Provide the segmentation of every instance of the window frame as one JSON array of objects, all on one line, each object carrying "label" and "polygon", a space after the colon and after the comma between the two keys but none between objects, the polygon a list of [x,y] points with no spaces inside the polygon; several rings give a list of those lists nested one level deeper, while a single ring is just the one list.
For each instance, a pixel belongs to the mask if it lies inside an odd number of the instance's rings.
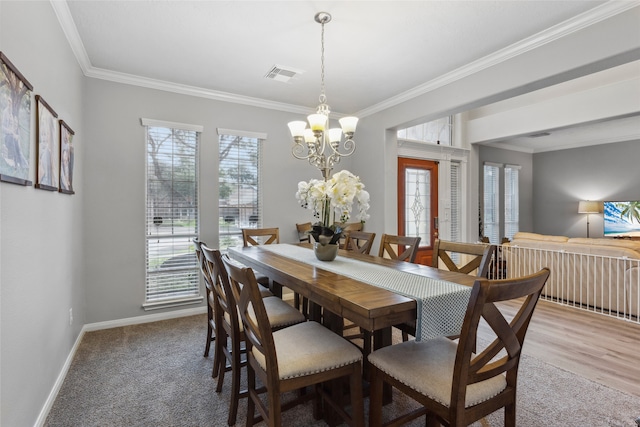
[{"label": "window frame", "polygon": [[[199,163],[202,126],[142,118],[141,123],[145,128],[145,261],[145,286],[143,308],[149,310],[202,302],[199,268],[196,259],[192,239],[199,236]],[[172,200],[162,209],[169,209],[169,231],[166,235],[159,234],[160,215],[155,215],[149,204],[149,190],[155,181],[157,186],[161,179],[150,180],[149,150],[150,132],[162,132],[161,129],[170,134],[172,140],[170,165],[171,194],[176,184],[192,186],[191,196],[193,205],[187,207]],[[168,296],[155,298],[151,295],[161,293],[159,289],[152,288],[150,283],[152,279],[157,279],[162,276],[170,280],[187,280],[187,284],[172,291],[168,291]],[[189,142],[193,141],[193,156],[174,157],[176,149],[174,139],[177,132],[192,132]],[[187,158],[190,162],[187,167],[193,167],[191,179],[186,181],[182,177],[178,178],[174,172],[175,160]],[[194,230],[177,230],[176,211],[180,217],[186,208],[188,217],[193,214],[193,219],[187,221],[187,227]],[[160,259],[157,255],[167,251],[172,255],[155,268],[149,266],[158,263]],[[177,257],[182,257],[172,265],[168,264],[163,271],[159,271],[167,261]],[[150,244],[155,239],[157,248],[151,248]],[[167,246],[159,245],[162,239]],[[155,235],[149,230],[156,229]],[[189,254],[193,254],[192,261]],[[176,251],[181,252],[175,256]]]}]

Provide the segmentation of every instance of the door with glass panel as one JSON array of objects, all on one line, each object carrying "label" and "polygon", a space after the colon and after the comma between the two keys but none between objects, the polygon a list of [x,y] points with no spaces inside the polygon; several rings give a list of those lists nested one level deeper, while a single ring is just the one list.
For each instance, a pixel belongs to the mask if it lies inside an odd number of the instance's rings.
[{"label": "door with glass panel", "polygon": [[398,158],[398,234],[408,236],[421,236],[420,246],[416,259],[416,263],[431,265],[433,244],[437,234],[438,192],[438,163],[433,161],[407,158]]}]

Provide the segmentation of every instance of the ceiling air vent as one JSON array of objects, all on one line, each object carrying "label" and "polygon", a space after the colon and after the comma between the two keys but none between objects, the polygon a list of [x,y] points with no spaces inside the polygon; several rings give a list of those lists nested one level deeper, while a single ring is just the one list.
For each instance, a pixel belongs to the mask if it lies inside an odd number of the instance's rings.
[{"label": "ceiling air vent", "polygon": [[275,64],[272,68],[265,76],[266,78],[282,82],[288,82],[299,74],[305,73],[303,71],[288,67]]}]

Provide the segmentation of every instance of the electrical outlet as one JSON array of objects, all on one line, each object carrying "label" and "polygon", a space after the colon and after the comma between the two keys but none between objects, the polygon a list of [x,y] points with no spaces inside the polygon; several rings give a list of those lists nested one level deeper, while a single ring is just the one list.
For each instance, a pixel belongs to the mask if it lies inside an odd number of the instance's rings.
[{"label": "electrical outlet", "polygon": [[73,323],[73,315],[72,308],[70,308],[69,311],[69,325],[72,325]]}]

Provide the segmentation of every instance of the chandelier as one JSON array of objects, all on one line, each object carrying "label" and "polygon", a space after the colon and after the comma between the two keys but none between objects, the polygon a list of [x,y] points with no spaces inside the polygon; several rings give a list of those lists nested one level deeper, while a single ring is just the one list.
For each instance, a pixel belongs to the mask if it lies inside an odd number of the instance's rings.
[{"label": "chandelier", "polygon": [[[325,180],[329,179],[330,172],[335,164],[339,163],[341,157],[350,156],[355,150],[356,145],[353,138],[358,120],[358,117],[344,117],[338,120],[341,128],[329,128],[330,107],[326,104],[324,61],[324,27],[332,18],[330,14],[325,12],[320,12],[315,15],[315,21],[321,24],[321,87],[318,106],[315,114],[311,114],[307,117],[309,129],[306,121],[293,121],[288,124],[294,143],[292,150],[293,156],[298,159],[307,160],[321,171]],[[342,140],[343,133],[345,137],[344,143]]]}]

